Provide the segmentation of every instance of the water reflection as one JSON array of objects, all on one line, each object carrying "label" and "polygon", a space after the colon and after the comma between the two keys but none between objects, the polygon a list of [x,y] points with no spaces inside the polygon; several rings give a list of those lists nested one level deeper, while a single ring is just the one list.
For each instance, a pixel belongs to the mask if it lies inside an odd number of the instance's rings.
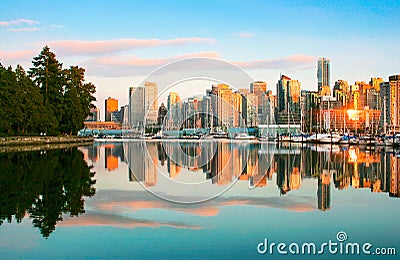
[{"label": "water reflection", "polygon": [[[217,216],[221,207],[229,205],[253,205],[259,207],[282,208],[293,211],[331,210],[333,198],[344,189],[367,189],[374,193],[386,193],[391,197],[399,197],[400,158],[388,153],[363,150],[357,147],[348,147],[344,148],[315,146],[285,147],[277,148],[268,144],[237,142],[155,142],[133,141],[129,142],[95,143],[93,146],[62,150],[52,150],[45,152],[33,152],[0,154],[0,223],[14,219],[19,223],[25,217],[31,219],[34,227],[38,228],[44,237],[48,237],[55,229],[56,224],[71,225],[119,225],[123,227],[150,226],[165,226],[185,228],[200,228],[197,224],[184,221],[169,221],[150,218],[137,219],[124,213],[146,209],[161,209],[201,216]],[[202,204],[186,205],[170,203],[148,195],[137,183],[166,192],[169,188],[163,181],[166,177],[178,181],[195,182],[204,182],[207,188],[224,187],[236,182],[247,190],[229,191],[230,194]],[[90,209],[85,213],[85,197],[93,197],[96,184],[97,194],[94,199],[87,203]],[[95,182],[92,167],[87,165],[95,165],[100,183]],[[62,214],[81,217],[71,218]]]},{"label": "water reflection", "polygon": [[0,154],[0,226],[5,221],[12,222],[13,216],[19,224],[26,215],[32,220],[32,225],[40,230],[40,232],[44,237],[48,237],[55,229],[56,224],[63,220],[63,214],[68,214],[71,216],[77,216],[85,212],[84,205],[85,201],[84,196],[90,197],[94,196],[95,192],[94,183],[95,185],[94,174],[85,161],[82,153],[76,148],[61,150],[53,150],[37,152],[32,152]]},{"label": "water reflection", "polygon": [[[121,162],[130,164],[128,174],[130,182],[139,182],[148,187],[157,187],[160,176],[165,175],[173,179],[179,179],[180,175],[191,176],[192,173],[201,173],[201,179],[205,181],[209,180],[210,185],[224,186],[236,181],[247,182],[250,188],[262,188],[268,185],[275,185],[279,189],[280,195],[284,196],[294,190],[300,189],[304,179],[317,179],[317,205],[319,210],[329,210],[331,206],[331,184],[336,189],[340,190],[352,187],[358,189],[369,189],[373,192],[385,192],[391,197],[399,197],[399,189],[400,159],[392,154],[367,150],[362,150],[358,147],[329,147],[317,146],[283,147],[276,149],[268,144],[224,142],[186,142],[182,143],[174,142],[151,142],[137,141],[135,142],[106,144],[92,147],[88,154],[98,154],[100,149],[112,149],[105,153],[105,167],[110,171],[116,169],[109,166],[110,157],[119,157]],[[195,181],[199,181],[197,174]],[[276,183],[272,184],[273,178]]]}]

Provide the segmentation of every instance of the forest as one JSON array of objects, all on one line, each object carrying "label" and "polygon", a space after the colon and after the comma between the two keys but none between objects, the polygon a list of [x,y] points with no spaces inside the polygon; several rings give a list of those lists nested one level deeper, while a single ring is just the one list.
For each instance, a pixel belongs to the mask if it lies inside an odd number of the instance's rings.
[{"label": "forest", "polygon": [[0,62],[0,136],[33,135],[38,135],[42,134],[51,135],[64,135],[62,134],[74,135],[85,126],[83,122],[90,113],[90,108],[94,107],[93,102],[96,100],[94,96],[96,89],[92,83],[85,81],[85,69],[77,66],[71,66],[68,68],[63,68],[63,64],[57,60],[55,53],[53,53],[47,45],[41,51],[39,55],[33,58],[32,63],[32,67],[26,72],[21,65],[17,65],[15,69],[10,66],[5,68]]}]

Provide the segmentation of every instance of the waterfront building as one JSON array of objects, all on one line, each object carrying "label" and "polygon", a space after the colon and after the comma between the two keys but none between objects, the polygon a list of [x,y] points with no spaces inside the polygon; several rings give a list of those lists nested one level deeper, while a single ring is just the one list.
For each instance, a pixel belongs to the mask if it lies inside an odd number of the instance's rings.
[{"label": "waterfront building", "polygon": [[145,110],[145,88],[143,87],[131,87],[129,90],[129,119],[130,127],[134,129],[139,129],[143,127],[144,126]]},{"label": "waterfront building", "polygon": [[226,127],[233,127],[235,114],[234,107],[234,102],[233,93],[229,86],[225,84],[218,84],[216,85],[212,85],[212,90],[207,90],[207,94],[211,99],[211,105],[213,113],[214,123],[213,121],[213,126],[217,126],[225,128]]},{"label": "waterfront building", "polygon": [[105,121],[112,121],[111,114],[112,113],[117,111],[118,109],[118,100],[110,97],[107,97],[109,98],[105,100]]},{"label": "waterfront building", "polygon": [[258,117],[257,113],[258,109],[258,98],[254,93],[250,93],[242,94],[244,93],[241,94],[242,98],[242,116],[243,120],[246,125],[246,127],[254,127],[258,125]]},{"label": "waterfront building", "polygon": [[[380,84],[380,91],[382,111],[381,118],[381,127],[385,129],[385,125],[395,130],[400,128],[400,113],[399,109],[400,101],[400,75],[394,75],[389,77],[389,82],[384,82]],[[386,122],[383,121],[386,117]]]},{"label": "waterfront building", "polygon": [[258,109],[257,113],[258,115],[259,120],[262,116],[263,110],[262,112],[262,107],[263,95],[264,97],[266,90],[267,92],[267,83],[263,81],[257,81],[250,83],[250,93],[254,93],[257,97]]},{"label": "waterfront building", "polygon": [[321,92],[324,86],[326,86],[330,87],[330,60],[326,58],[319,58],[318,60],[317,67],[318,65],[317,73],[318,87],[318,91]]},{"label": "waterfront building", "polygon": [[90,109],[90,115],[84,120],[87,122],[96,122],[100,121],[100,109],[96,107]]},{"label": "waterfront building", "polygon": [[298,80],[294,80],[284,75],[281,75],[280,79],[277,84],[277,107],[275,119],[278,124],[287,124],[288,122],[291,124],[300,124],[300,83]]},{"label": "waterfront building", "polygon": [[371,78],[370,82],[369,83],[372,87],[376,89],[377,92],[381,91],[380,90],[380,84],[384,82],[384,80],[382,78],[378,77],[376,78]]},{"label": "waterfront building", "polygon": [[338,79],[340,80],[336,81],[333,89],[333,95],[341,105],[343,107],[347,107],[349,103],[350,95],[350,88],[348,82],[344,80]]},{"label": "waterfront building", "polygon": [[120,108],[121,109],[111,113],[111,119],[110,121],[116,122],[122,124],[126,115],[126,111],[128,108],[128,107],[126,104],[125,106],[121,106]]},{"label": "waterfront building", "polygon": [[144,84],[145,92],[145,114],[146,124],[148,125],[155,124],[157,123],[158,109],[158,88],[157,83],[153,82],[146,81]]},{"label": "waterfront building", "polygon": [[164,121],[164,119],[166,116],[168,111],[163,102],[160,107],[159,107],[157,120],[157,124],[159,125],[163,125]]},{"label": "waterfront building", "polygon": [[182,104],[181,99],[178,93],[176,92],[170,92],[167,99],[167,107],[168,111],[167,113],[166,120],[164,123],[164,127],[169,130],[178,130],[180,129],[183,122],[182,108]]}]

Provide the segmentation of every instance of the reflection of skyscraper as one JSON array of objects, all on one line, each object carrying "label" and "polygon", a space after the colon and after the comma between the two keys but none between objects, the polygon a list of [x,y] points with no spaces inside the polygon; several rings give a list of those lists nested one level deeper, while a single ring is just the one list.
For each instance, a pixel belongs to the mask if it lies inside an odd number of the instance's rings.
[{"label": "reflection of skyscraper", "polygon": [[144,184],[147,186],[154,186],[157,184],[158,164],[157,151],[157,147],[156,143],[145,143],[147,151],[145,153],[145,159],[144,163],[145,165],[145,173]]},{"label": "reflection of skyscraper", "polygon": [[127,145],[128,155],[127,153],[129,165],[129,181],[138,182],[143,182],[145,178],[145,158],[147,151],[146,153],[145,146],[145,142],[130,142],[125,145]]},{"label": "reflection of skyscraper", "polygon": [[113,153],[114,145],[112,144],[110,144],[105,146],[105,168],[109,171],[113,171],[118,168],[118,157],[114,156]]},{"label": "reflection of skyscraper", "polygon": [[94,145],[92,146],[86,149],[88,149],[88,158],[93,162],[97,162],[99,158],[99,154],[98,147]]},{"label": "reflection of skyscraper", "polygon": [[323,173],[319,176],[318,181],[318,189],[317,193],[318,201],[318,209],[325,211],[330,209],[330,187],[331,175],[328,170],[323,170]]}]

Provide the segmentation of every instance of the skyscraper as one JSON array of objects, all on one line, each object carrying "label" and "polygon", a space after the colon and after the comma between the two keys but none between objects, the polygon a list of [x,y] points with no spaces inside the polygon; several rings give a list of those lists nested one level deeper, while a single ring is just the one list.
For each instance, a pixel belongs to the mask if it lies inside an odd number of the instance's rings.
[{"label": "skyscraper", "polygon": [[145,114],[146,124],[155,124],[157,123],[158,111],[158,88],[157,83],[153,82],[148,82],[147,80],[144,84],[145,92]]},{"label": "skyscraper", "polygon": [[289,101],[288,102],[289,91],[291,91],[287,88],[289,87],[288,82],[289,81],[292,79],[284,75],[281,75],[280,79],[277,84],[277,102],[278,112],[285,111],[289,110],[288,109],[288,105]]},{"label": "skyscraper", "polygon": [[400,126],[400,113],[399,109],[400,101],[400,75],[394,75],[389,77],[389,82],[384,82],[380,84],[380,93],[382,106],[381,121],[381,127],[384,127],[384,121],[386,118],[386,126],[390,126],[398,130]]},{"label": "skyscraper", "polygon": [[109,97],[109,98],[105,100],[105,121],[111,121],[111,113],[114,112],[118,111],[118,100],[117,100],[113,98]]},{"label": "skyscraper", "polygon": [[129,90],[129,123],[131,128],[139,128],[143,127],[145,112],[145,91],[144,87],[131,87]]},{"label": "skyscraper", "polygon": [[326,58],[319,58],[318,61],[318,68],[317,72],[318,84],[318,90],[319,92],[326,86],[330,87],[330,60]]},{"label": "skyscraper", "polygon": [[266,91],[267,85],[267,83],[262,81],[255,81],[250,84],[250,92],[255,94],[257,96],[258,104],[258,109],[257,114],[258,112],[258,117],[260,118],[262,114],[262,108],[263,94],[264,96]]}]

